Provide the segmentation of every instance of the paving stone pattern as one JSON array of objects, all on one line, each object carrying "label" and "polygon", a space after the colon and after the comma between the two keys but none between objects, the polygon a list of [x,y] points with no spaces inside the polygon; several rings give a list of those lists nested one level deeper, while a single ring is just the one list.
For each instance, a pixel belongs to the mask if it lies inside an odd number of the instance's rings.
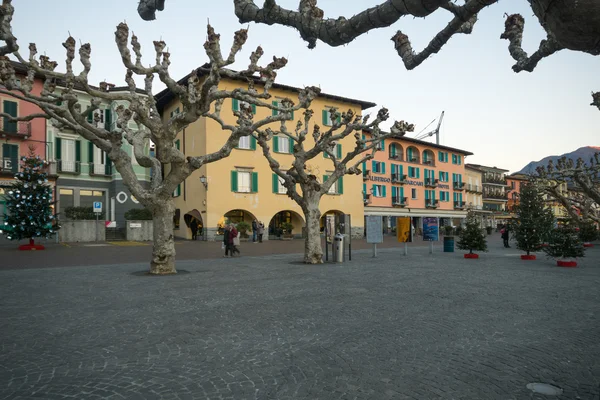
[{"label": "paving stone pattern", "polygon": [[140,276],[133,273],[147,268],[146,264],[132,264],[0,271],[0,399],[476,399],[551,399],[525,388],[531,382],[551,383],[565,390],[560,399],[600,400],[600,249],[593,248],[577,269],[560,268],[544,257],[534,262],[520,260],[515,250],[494,248],[478,260],[464,260],[461,253],[429,255],[427,248],[417,248],[405,257],[399,250],[383,249],[375,260],[368,251],[356,252],[351,262],[340,265],[306,266],[291,262],[299,257],[288,255],[180,262],[179,268],[190,273],[167,277]]}]

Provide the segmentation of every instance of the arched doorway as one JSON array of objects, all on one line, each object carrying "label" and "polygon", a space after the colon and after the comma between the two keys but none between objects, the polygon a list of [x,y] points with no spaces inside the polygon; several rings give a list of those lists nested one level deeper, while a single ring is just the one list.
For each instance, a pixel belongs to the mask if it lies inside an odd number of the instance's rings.
[{"label": "arched doorway", "polygon": [[325,227],[327,224],[327,231],[332,239],[334,234],[340,231],[340,223],[343,219],[345,214],[341,211],[337,210],[330,210],[322,214],[320,221],[320,229],[321,233],[325,234]]},{"label": "arched doorway", "polygon": [[[236,210],[231,210],[224,214],[219,220],[217,226],[218,228],[217,235],[223,235],[223,230],[226,224],[234,223],[236,226],[242,222],[247,223],[250,227],[249,231],[251,230],[251,226],[252,222],[256,217],[251,213],[245,210],[239,209],[234,209]],[[246,233],[242,231],[242,237],[247,237]]]},{"label": "arched doorway", "polygon": [[268,230],[269,238],[271,239],[280,238],[283,234],[287,234],[285,229],[291,227],[291,235],[295,236],[303,234],[303,229],[305,225],[303,217],[294,211],[286,210],[278,212],[274,215],[269,223]]},{"label": "arched doorway", "polygon": [[203,220],[201,214],[196,208],[192,210],[187,212],[184,216],[184,221],[189,231],[190,237],[194,236],[192,235],[192,229],[193,222],[197,227],[197,234],[198,238],[202,238],[202,240],[205,240],[205,232],[203,224]]}]

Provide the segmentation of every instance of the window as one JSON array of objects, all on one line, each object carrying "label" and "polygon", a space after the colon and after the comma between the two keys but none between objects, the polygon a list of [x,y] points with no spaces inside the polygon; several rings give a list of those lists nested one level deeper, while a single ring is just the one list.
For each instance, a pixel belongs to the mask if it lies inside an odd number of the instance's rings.
[{"label": "window", "polygon": [[[438,151],[438,161],[443,162],[448,162],[448,153],[446,152]],[[454,158],[454,155],[453,156]]]},{"label": "window", "polygon": [[420,178],[420,168],[416,167],[410,167],[409,165],[408,170],[408,177],[411,178]]},{"label": "window", "polygon": [[372,172],[375,173],[384,174],[386,173],[386,169],[385,162],[372,161]]},{"label": "window", "polygon": [[425,195],[426,205],[429,204],[433,204],[435,201],[435,190],[425,190]]},{"label": "window", "polygon": [[251,136],[244,136],[240,138],[239,143],[237,147],[238,149],[249,150],[256,150],[256,139],[250,135]]},{"label": "window", "polygon": [[272,192],[276,194],[287,194],[287,190],[284,186],[284,180],[276,174],[272,174]]},{"label": "window", "polygon": [[[276,107],[278,107],[280,106],[280,102],[278,101],[272,101],[272,105]],[[272,111],[272,116],[276,116],[279,115],[279,111],[274,109]],[[292,121],[294,118],[294,110],[293,112],[292,110],[291,115]]]},{"label": "window", "polygon": [[102,202],[104,198],[104,191],[88,190],[83,190],[83,189],[79,191],[79,207],[93,207],[93,203],[96,201]]},{"label": "window", "polygon": [[392,201],[394,202],[403,203],[404,201],[404,188],[402,187],[398,187],[392,186]]},{"label": "window", "polygon": [[411,198],[413,199],[417,199],[417,190],[416,188],[412,188],[411,191]]},{"label": "window", "polygon": [[180,109],[178,106],[177,108],[170,112],[170,118],[172,118],[180,113]]},{"label": "window", "polygon": [[[18,117],[17,105],[18,106],[17,102],[7,100],[3,100],[3,112],[13,117]],[[3,128],[4,132],[13,133],[17,133],[17,122],[11,121],[7,118],[3,118]]]},{"label": "window", "polygon": [[231,172],[231,192],[248,193],[258,193],[258,173],[244,170],[235,170]]},{"label": "window", "polygon": [[57,138],[55,147],[56,153],[56,160],[59,161],[59,171],[62,172],[79,173],[79,165],[81,157],[81,141]]},{"label": "window", "polygon": [[[333,121],[331,119],[330,107],[327,108],[323,110],[322,111],[322,124],[326,126],[331,126],[333,125]],[[341,116],[339,116],[337,120],[338,123],[342,122],[341,121]]]},{"label": "window", "polygon": [[381,141],[377,143],[376,148],[377,151],[384,151],[385,149],[385,141],[383,138]]},{"label": "window", "polygon": [[[343,194],[343,177],[340,177],[330,188],[328,191],[328,194]],[[326,182],[329,178],[330,175],[324,175],[323,178],[323,182]]]},{"label": "window", "polygon": [[458,183],[458,184],[462,183],[462,175],[460,174],[453,173],[453,183]]},{"label": "window", "polygon": [[452,164],[461,165],[462,161],[462,156],[454,154],[452,154]]},{"label": "window", "polygon": [[60,215],[64,217],[66,208],[74,206],[74,190],[70,189],[60,188],[58,192],[59,194],[59,211]]},{"label": "window", "polygon": [[440,191],[440,201],[444,202],[448,202],[449,200],[449,192],[447,191]]},{"label": "window", "polygon": [[253,115],[254,114],[256,114],[256,105],[254,104],[250,104],[246,102],[242,101],[240,101],[237,99],[232,99],[232,110],[235,111],[240,111],[240,106],[242,106],[251,107]]},{"label": "window", "polygon": [[293,149],[293,145],[294,145],[293,139],[290,138],[286,136],[281,136],[279,137],[277,136],[273,138],[273,151],[278,153],[282,153],[291,154],[291,149]]},{"label": "window", "polygon": [[[342,158],[342,145],[340,144],[336,144],[335,147],[335,155],[338,160]],[[325,152],[323,153],[324,157],[325,158],[329,158],[329,154]],[[293,144],[292,145],[293,147]]]},{"label": "window", "polygon": [[373,185],[372,188],[372,192],[374,197],[386,197],[386,186],[382,185]]},{"label": "window", "polygon": [[442,182],[448,182],[449,180],[449,176],[448,172],[439,171],[439,181]]},{"label": "window", "polygon": [[463,203],[462,198],[463,200],[462,193],[455,193],[453,194],[454,200],[454,202],[461,204]]},{"label": "window", "polygon": [[0,169],[6,172],[9,171],[15,173],[19,170],[19,146],[11,144],[3,143],[2,146],[2,157],[0,165]]}]

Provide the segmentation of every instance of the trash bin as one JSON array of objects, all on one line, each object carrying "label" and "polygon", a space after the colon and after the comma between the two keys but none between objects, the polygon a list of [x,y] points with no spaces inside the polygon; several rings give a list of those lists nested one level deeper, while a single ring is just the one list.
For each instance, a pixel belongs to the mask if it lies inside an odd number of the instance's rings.
[{"label": "trash bin", "polygon": [[344,261],[344,235],[339,233],[334,236],[333,253],[333,261],[336,262],[340,262],[340,263]]},{"label": "trash bin", "polygon": [[454,237],[452,236],[445,236],[444,239],[444,252],[454,252]]}]

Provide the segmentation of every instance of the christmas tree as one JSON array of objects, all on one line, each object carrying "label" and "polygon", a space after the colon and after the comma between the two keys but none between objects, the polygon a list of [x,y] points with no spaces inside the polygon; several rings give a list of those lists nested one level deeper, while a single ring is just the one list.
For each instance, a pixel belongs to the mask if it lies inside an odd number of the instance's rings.
[{"label": "christmas tree", "polygon": [[592,221],[580,221],[578,224],[579,230],[578,234],[581,241],[585,243],[588,243],[598,239],[599,233],[595,223]]},{"label": "christmas tree", "polygon": [[480,227],[479,221],[473,212],[469,212],[466,219],[466,226],[460,233],[457,245],[459,249],[465,250],[469,250],[472,255],[473,250],[482,251],[487,251],[487,245],[485,235]]},{"label": "christmas tree", "polygon": [[517,244],[517,248],[524,251],[529,255],[531,251],[538,251],[547,239],[554,225],[554,217],[551,210],[545,206],[544,196],[540,188],[531,181],[521,187],[519,202],[517,206],[517,222],[513,227]]},{"label": "christmas tree", "polygon": [[[53,211],[52,189],[48,183],[47,174],[45,170],[47,163],[34,153],[34,148],[30,148],[29,156],[21,158],[21,171],[15,174],[15,181],[8,189],[8,193],[6,197],[6,203],[9,214],[4,216],[5,224],[2,231],[9,240],[15,240],[30,239],[29,246],[34,247],[34,238],[39,237],[49,238],[60,228],[56,223]],[[39,245],[34,248],[44,248]]]},{"label": "christmas tree", "polygon": [[547,246],[544,250],[549,256],[556,258],[570,258],[583,257],[585,249],[578,235],[578,233],[573,223],[569,223],[569,224],[559,227],[551,231],[548,248]]}]

